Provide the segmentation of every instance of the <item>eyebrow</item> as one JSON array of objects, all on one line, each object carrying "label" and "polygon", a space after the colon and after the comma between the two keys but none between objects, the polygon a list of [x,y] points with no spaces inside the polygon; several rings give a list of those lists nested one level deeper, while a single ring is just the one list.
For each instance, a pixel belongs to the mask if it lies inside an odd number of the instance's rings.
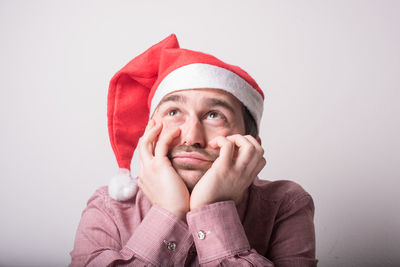
[{"label": "eyebrow", "polygon": [[221,99],[211,98],[209,98],[205,100],[205,104],[210,107],[214,107],[219,106],[223,107],[227,109],[231,112],[234,113],[236,112],[233,107],[233,106],[228,103],[228,102]]},{"label": "eyebrow", "polygon": [[[219,106],[223,107],[227,109],[231,112],[234,113],[236,112],[232,105],[230,104],[226,101],[221,99],[215,98],[206,98],[204,102],[207,107],[215,107]],[[183,95],[178,94],[174,94],[172,95],[168,95],[163,98],[158,105],[156,109],[157,109],[162,105],[165,103],[170,102],[186,103],[187,101],[187,97]]]},{"label": "eyebrow", "polygon": [[173,94],[175,95],[168,95],[163,98],[158,105],[156,109],[163,104],[167,102],[174,102],[185,103],[187,99],[185,96],[177,94]]}]

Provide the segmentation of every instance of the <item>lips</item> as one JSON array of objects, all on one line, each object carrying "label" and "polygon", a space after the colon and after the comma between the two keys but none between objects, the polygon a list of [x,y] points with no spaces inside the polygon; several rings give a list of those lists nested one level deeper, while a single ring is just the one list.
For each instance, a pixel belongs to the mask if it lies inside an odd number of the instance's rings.
[{"label": "lips", "polygon": [[209,163],[213,161],[207,157],[201,154],[194,152],[181,152],[172,156],[172,159],[176,161],[181,163],[192,164],[196,164]]},{"label": "lips", "polygon": [[181,145],[171,149],[167,155],[170,160],[175,168],[191,169],[204,168],[209,168],[212,163],[217,159],[219,155],[218,151],[215,151],[211,149],[207,149],[199,147],[193,146]]}]

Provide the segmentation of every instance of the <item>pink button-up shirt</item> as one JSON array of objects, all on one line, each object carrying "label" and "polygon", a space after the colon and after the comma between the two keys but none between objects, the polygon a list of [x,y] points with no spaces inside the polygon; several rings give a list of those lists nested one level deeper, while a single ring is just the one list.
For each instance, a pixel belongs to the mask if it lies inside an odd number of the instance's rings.
[{"label": "pink button-up shirt", "polygon": [[298,185],[289,181],[274,181],[256,180],[249,188],[240,204],[236,207],[233,201],[219,202],[188,212],[186,223],[160,207],[151,204],[140,189],[132,201],[120,202],[110,199],[106,187],[98,189],[89,201],[84,211],[77,231],[74,248],[71,254],[72,259],[71,266],[241,266],[288,266],[293,267],[316,266],[315,251],[315,241],[313,220],[314,208],[312,197]]}]

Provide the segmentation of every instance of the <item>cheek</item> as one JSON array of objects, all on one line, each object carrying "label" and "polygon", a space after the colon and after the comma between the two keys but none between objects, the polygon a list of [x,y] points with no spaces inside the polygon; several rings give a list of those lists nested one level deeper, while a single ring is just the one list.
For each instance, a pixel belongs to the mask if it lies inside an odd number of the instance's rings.
[{"label": "cheek", "polygon": [[[162,134],[164,132],[170,132],[176,130],[178,128],[180,128],[180,125],[173,121],[166,119],[165,119],[161,121],[163,125],[163,127],[161,133]],[[175,141],[180,138],[175,138],[174,142]]]},{"label": "cheek", "polygon": [[185,117],[181,115],[180,116],[172,117],[166,116],[158,118],[158,121],[162,123],[163,124],[163,128],[169,129],[174,128],[176,128],[180,126],[184,123],[185,119]]},{"label": "cheek", "polygon": [[226,128],[222,128],[206,127],[205,130],[207,138],[207,141],[211,141],[213,139],[218,136],[228,136],[232,134],[233,134],[231,129]]},{"label": "cheek", "polygon": [[[166,133],[172,131],[180,126],[170,120],[166,119],[159,119],[161,120],[156,121],[163,124],[163,127],[160,134],[160,137]],[[178,138],[173,139],[169,145],[168,146],[169,149],[167,150],[170,150],[180,144],[180,136],[176,137]]]},{"label": "cheek", "polygon": [[174,128],[175,128],[179,127],[179,123],[175,120],[172,120],[171,118],[159,116],[159,114],[155,114],[153,117],[153,119],[156,123],[160,123],[164,126],[163,127],[161,134],[165,131],[171,130]]}]

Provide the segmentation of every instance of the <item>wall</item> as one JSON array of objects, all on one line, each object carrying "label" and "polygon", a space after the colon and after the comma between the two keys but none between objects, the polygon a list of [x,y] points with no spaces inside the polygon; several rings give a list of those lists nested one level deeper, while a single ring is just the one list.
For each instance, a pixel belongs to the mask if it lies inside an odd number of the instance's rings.
[{"label": "wall", "polygon": [[136,55],[172,32],[177,34],[182,47],[208,52],[242,67],[252,74],[266,93],[265,107],[261,135],[268,162],[261,175],[265,179],[290,179],[298,182],[313,195],[316,206],[317,253],[321,266],[400,266],[400,214],[398,210],[400,178],[399,161],[400,33],[400,2],[396,1],[101,1],[0,1],[0,69],[2,85],[0,92],[0,174],[3,185],[0,189],[1,224],[0,233],[0,266],[66,266],[77,226],[86,202],[96,188],[107,183],[115,172],[116,164],[108,139],[106,124],[106,98],[108,83],[114,73]]}]

